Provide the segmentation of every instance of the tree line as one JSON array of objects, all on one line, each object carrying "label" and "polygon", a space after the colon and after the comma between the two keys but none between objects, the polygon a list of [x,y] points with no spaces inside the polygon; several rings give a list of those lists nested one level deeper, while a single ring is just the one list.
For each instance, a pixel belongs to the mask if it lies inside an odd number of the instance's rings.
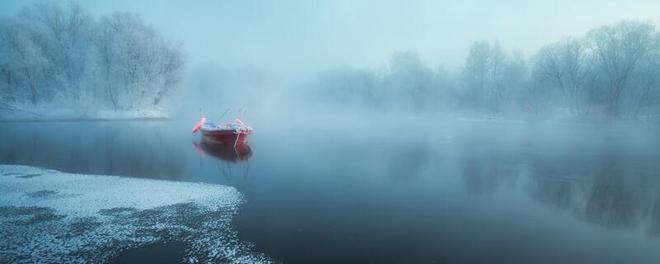
[{"label": "tree line", "polygon": [[166,40],[152,27],[145,24],[137,14],[118,12],[98,18],[92,16],[77,3],[62,5],[51,2],[44,2],[25,7],[14,16],[0,18],[0,97],[3,107],[29,108],[33,106],[64,106],[82,109],[90,108],[97,109],[129,110],[159,107],[181,80],[184,60],[180,45]]},{"label": "tree line", "polygon": [[653,23],[637,21],[625,21],[614,24],[598,27],[579,37],[567,37],[544,46],[528,58],[519,53],[507,53],[497,42],[475,41],[470,48],[464,65],[458,72],[449,72],[440,67],[434,70],[422,62],[414,52],[399,52],[394,54],[383,70],[377,71],[342,68],[322,73],[313,85],[314,94],[322,99],[362,106],[390,108],[394,107],[411,109],[416,111],[457,109],[485,113],[560,113],[573,116],[604,116],[634,118],[645,116],[657,116],[660,112],[660,33]]}]

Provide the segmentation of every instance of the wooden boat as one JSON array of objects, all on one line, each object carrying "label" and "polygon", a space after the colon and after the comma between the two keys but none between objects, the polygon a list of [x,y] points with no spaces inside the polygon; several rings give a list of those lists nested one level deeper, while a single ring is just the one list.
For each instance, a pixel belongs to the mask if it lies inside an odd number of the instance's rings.
[{"label": "wooden boat", "polygon": [[245,144],[249,135],[252,133],[253,129],[249,126],[237,118],[233,121],[224,123],[220,123],[208,122],[204,116],[192,129],[193,134],[200,130],[205,141],[220,144],[230,144],[235,147],[240,144]]}]

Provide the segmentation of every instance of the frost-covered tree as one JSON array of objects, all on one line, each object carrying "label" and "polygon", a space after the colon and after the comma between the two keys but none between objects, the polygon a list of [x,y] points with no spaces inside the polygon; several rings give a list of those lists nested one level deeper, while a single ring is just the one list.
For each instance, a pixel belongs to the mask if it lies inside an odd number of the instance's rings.
[{"label": "frost-covered tree", "polygon": [[583,41],[573,38],[568,38],[541,48],[535,57],[534,74],[534,78],[540,86],[544,84],[559,91],[561,100],[569,109],[572,114],[582,114],[587,110],[586,103],[587,90],[589,86],[589,78],[593,78],[593,62],[589,48]]},{"label": "frost-covered tree", "polygon": [[642,61],[658,44],[657,32],[652,24],[643,22],[624,21],[611,26],[605,26],[595,29],[588,33],[587,38],[595,55],[597,65],[603,81],[602,88],[603,99],[609,112],[614,115],[619,114],[621,110],[619,104],[623,95],[629,86],[633,73]]},{"label": "frost-covered tree", "polygon": [[527,78],[527,71],[525,62],[521,55],[517,55],[513,60],[509,59],[507,54],[503,50],[497,42],[491,44],[484,41],[476,41],[471,46],[462,75],[462,79],[463,91],[461,100],[465,106],[473,108],[479,108],[486,109],[493,112],[500,112],[504,110],[504,106],[510,103],[514,96],[511,94],[520,91],[520,87]]},{"label": "frost-covered tree", "polygon": [[464,89],[463,92],[462,101],[469,106],[480,106],[484,104],[486,91],[489,80],[490,64],[490,43],[483,41],[474,41],[470,49],[462,75]]},{"label": "frost-covered tree", "polygon": [[410,52],[396,52],[392,56],[382,80],[389,97],[393,104],[399,104],[404,107],[411,108],[415,110],[424,110],[432,104],[437,103],[437,90],[433,85],[433,71],[424,64],[416,53]]},{"label": "frost-covered tree", "polygon": [[652,108],[657,88],[656,54],[659,48],[658,33],[652,24],[641,22],[626,21],[610,26],[604,26],[590,31],[585,38],[580,39],[571,37],[544,47],[535,55],[534,76],[537,85],[547,87],[560,95],[556,105],[567,107],[574,116],[588,114],[592,108],[603,109],[598,112],[614,116],[624,115],[633,117],[648,111]]},{"label": "frost-covered tree", "polygon": [[530,85],[530,73],[527,64],[527,62],[522,52],[515,52],[510,60],[506,64],[502,76],[502,83],[504,88],[502,91],[502,96],[500,100],[500,104],[504,104],[504,106],[498,106],[502,110],[506,110],[505,107],[508,106],[511,110],[518,111],[522,109],[526,111],[528,110],[529,106],[526,101],[526,93]]},{"label": "frost-covered tree", "polygon": [[163,40],[159,33],[152,28],[145,25],[136,14],[128,13],[115,13],[110,16],[101,18],[98,25],[99,33],[95,40],[96,52],[99,58],[96,60],[100,83],[104,90],[104,94],[115,109],[129,109],[139,107],[147,107],[151,105],[158,105],[180,79],[183,59],[178,46]]},{"label": "frost-covered tree", "polygon": [[487,96],[490,102],[491,107],[497,108],[499,103],[501,102],[506,93],[506,74],[505,74],[509,67],[506,55],[499,44],[499,42],[496,42],[491,45],[488,56],[488,72],[489,84],[487,88]]},{"label": "frost-covered tree", "polygon": [[36,104],[42,100],[45,88],[44,75],[49,67],[47,59],[43,56],[42,49],[34,41],[27,24],[23,21],[12,18],[7,18],[0,21],[0,64],[0,71],[2,75],[0,86],[1,91],[5,104],[12,105],[26,101]]},{"label": "frost-covered tree", "polygon": [[440,104],[440,87],[445,85],[449,82],[444,75],[437,75],[427,66],[422,62],[417,54],[412,52],[395,52],[380,73],[364,69],[356,69],[348,67],[342,67],[321,73],[314,84],[313,97],[332,103],[340,103],[344,105],[361,106],[381,109],[385,108],[420,111],[434,109]]},{"label": "frost-covered tree", "polygon": [[117,110],[129,110],[159,107],[167,96],[177,85],[180,80],[184,62],[180,46],[164,40],[156,30],[144,24],[137,15],[128,13],[116,13],[96,20],[78,4],[60,5],[54,2],[45,2],[25,7],[15,16],[0,19],[0,91],[4,108],[24,108],[29,106],[44,105],[55,107],[66,106],[70,108],[101,108],[106,107]]},{"label": "frost-covered tree", "polygon": [[458,106],[458,102],[456,100],[459,92],[455,78],[454,73],[447,70],[444,66],[440,65],[434,73],[433,81],[433,85],[434,95],[440,98],[434,98],[434,102],[429,110],[437,111],[440,110],[450,110],[455,108]]},{"label": "frost-covered tree", "polygon": [[325,98],[334,98],[339,102],[353,101],[357,98],[369,98],[377,105],[393,106],[421,111],[448,110],[448,106],[494,113],[514,113],[519,112],[540,113],[550,109],[554,113],[565,113],[574,116],[614,116],[627,117],[651,116],[660,114],[660,39],[660,33],[653,25],[645,22],[626,21],[594,29],[584,36],[568,37],[542,47],[529,61],[520,53],[509,54],[496,42],[476,41],[472,43],[464,65],[458,75],[442,69],[434,71],[427,67],[414,52],[396,52],[381,72],[341,69],[323,74],[318,86]]},{"label": "frost-covered tree", "polygon": [[629,84],[629,88],[623,99],[627,114],[634,118],[641,116],[650,116],[653,112],[657,114],[660,110],[660,47],[656,46],[651,52],[640,61],[638,66],[632,74]]},{"label": "frost-covered tree", "polygon": [[85,72],[85,64],[90,48],[90,36],[94,26],[94,22],[89,14],[77,4],[73,3],[64,8],[54,3],[43,2],[22,9],[18,14],[18,18],[29,26],[26,29],[34,44],[40,48],[42,58],[46,60],[43,74],[45,79],[43,85],[44,99],[49,102],[62,98],[57,97],[80,99],[81,93],[79,83]]}]

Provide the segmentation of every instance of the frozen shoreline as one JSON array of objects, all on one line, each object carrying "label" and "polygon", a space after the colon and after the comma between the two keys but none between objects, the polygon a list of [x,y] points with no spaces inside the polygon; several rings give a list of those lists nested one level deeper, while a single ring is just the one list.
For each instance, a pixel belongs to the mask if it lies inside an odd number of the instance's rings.
[{"label": "frozen shoreline", "polygon": [[269,262],[268,258],[253,251],[251,244],[238,240],[236,232],[231,228],[231,222],[244,200],[243,195],[233,187],[200,183],[177,182],[109,176],[71,174],[28,166],[0,165],[0,223],[3,227],[0,231],[0,251],[4,252],[0,258],[0,262],[14,263],[19,262],[100,263],[108,261],[124,250],[167,241],[179,241],[188,245],[184,261],[189,263],[227,260],[231,263],[260,263]]},{"label": "frozen shoreline", "polygon": [[7,122],[56,121],[106,121],[141,120],[165,120],[170,119],[170,115],[164,111],[156,109],[144,110],[117,111],[111,110],[87,111],[82,111],[70,109],[60,109],[56,108],[52,109],[38,108],[28,110],[22,109],[10,110],[4,109],[0,109],[0,122]]}]

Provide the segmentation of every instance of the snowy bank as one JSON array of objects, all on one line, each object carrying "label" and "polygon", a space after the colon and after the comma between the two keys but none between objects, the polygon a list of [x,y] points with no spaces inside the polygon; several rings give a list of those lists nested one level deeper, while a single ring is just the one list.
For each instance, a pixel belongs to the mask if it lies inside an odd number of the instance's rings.
[{"label": "snowy bank", "polygon": [[72,174],[26,166],[0,165],[0,253],[0,263],[102,263],[108,261],[124,250],[152,244],[173,241],[184,242],[187,246],[184,261],[190,263],[226,262],[233,263],[260,263],[269,262],[268,258],[252,251],[252,244],[238,240],[236,232],[231,228],[231,222],[244,200],[242,194],[232,187],[199,183],[189,183],[107,176],[100,176]]},{"label": "snowy bank", "polygon": [[0,121],[38,121],[61,120],[123,120],[146,119],[166,119],[170,118],[169,114],[165,111],[158,109],[126,110],[94,110],[96,111],[55,108],[47,108],[40,107],[36,108],[22,108],[0,109]]}]

